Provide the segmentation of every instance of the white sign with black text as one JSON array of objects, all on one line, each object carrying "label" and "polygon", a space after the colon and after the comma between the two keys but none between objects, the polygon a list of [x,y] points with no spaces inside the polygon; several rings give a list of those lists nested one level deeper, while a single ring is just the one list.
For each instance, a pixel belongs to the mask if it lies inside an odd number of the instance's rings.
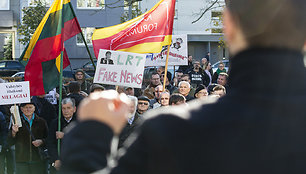
[{"label": "white sign with black text", "polygon": [[16,104],[23,103],[29,103],[30,101],[30,95],[29,82],[27,81],[23,82],[18,82],[4,83],[0,83],[0,105]]}]

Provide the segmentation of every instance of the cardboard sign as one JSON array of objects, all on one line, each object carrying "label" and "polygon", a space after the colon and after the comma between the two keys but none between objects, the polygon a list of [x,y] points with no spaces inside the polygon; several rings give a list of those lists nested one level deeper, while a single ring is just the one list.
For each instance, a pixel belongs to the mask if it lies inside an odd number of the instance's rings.
[{"label": "cardboard sign", "polygon": [[19,107],[17,105],[13,105],[12,107],[11,105],[10,111],[13,116],[13,123],[18,125],[18,127],[22,127],[22,124],[19,111]]},{"label": "cardboard sign", "polygon": [[21,103],[26,103],[30,102],[30,97],[29,82],[27,81],[23,82],[18,82],[4,83],[0,83],[0,105],[16,104]]},{"label": "cardboard sign", "polygon": [[113,85],[123,86],[137,88],[141,88],[142,84],[143,77],[144,67],[146,56],[145,54],[141,54],[125,52],[117,51],[106,50],[100,49],[97,64],[96,70],[94,78],[94,83],[106,84]]},{"label": "cardboard sign", "polygon": [[[187,39],[187,35],[173,35],[172,38],[172,43],[170,47],[169,57],[168,64],[169,66],[184,65],[188,65],[188,54]],[[167,47],[164,47],[161,53],[152,54],[148,54],[147,53],[145,66],[165,66],[166,62],[167,52]]]}]

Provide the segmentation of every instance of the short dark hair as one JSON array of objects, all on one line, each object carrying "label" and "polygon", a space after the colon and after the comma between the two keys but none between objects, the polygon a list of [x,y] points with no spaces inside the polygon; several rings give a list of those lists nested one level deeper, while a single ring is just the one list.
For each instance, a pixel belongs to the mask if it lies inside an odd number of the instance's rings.
[{"label": "short dark hair", "polygon": [[171,95],[169,101],[169,105],[176,104],[178,102],[184,101],[185,103],[186,99],[183,95],[178,93],[175,93]]},{"label": "short dark hair", "polygon": [[155,70],[154,72],[152,72],[151,77],[151,79],[153,75],[159,75]]},{"label": "short dark hair", "polygon": [[231,15],[236,23],[240,27],[247,42],[250,47],[270,47],[289,48],[297,50],[301,50],[303,48],[306,38],[306,9],[306,1],[304,0],[232,0],[226,0],[226,4],[229,11]]},{"label": "short dark hair", "polygon": [[188,76],[189,81],[190,79],[190,78],[189,74],[184,74],[180,77],[182,78]]},{"label": "short dark hair", "polygon": [[68,89],[70,93],[76,93],[80,92],[81,88],[79,83],[75,81],[71,81],[68,86]]}]

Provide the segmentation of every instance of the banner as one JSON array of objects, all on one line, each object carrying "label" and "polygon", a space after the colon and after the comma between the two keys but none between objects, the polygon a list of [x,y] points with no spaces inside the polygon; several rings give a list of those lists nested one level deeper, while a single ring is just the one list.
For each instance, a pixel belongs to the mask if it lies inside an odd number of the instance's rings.
[{"label": "banner", "polygon": [[[187,39],[187,35],[173,35],[172,37],[172,41],[170,49],[169,56],[168,65],[170,66],[183,65],[188,65],[188,52]],[[166,47],[160,52],[162,53],[154,53],[156,54],[150,53],[152,54],[147,54],[145,66],[165,66],[166,62],[167,52],[167,47]]]},{"label": "banner", "polygon": [[18,82],[4,83],[0,83],[0,105],[16,104],[23,103],[29,103],[30,101],[30,95],[29,82],[27,81],[23,82]]},{"label": "banner", "polygon": [[154,7],[145,13],[135,18],[124,23],[113,26],[108,27],[95,30],[92,37],[93,46],[96,58],[98,54],[100,49],[114,50],[121,51],[137,53],[159,53],[163,46],[170,45],[171,41],[173,26],[174,17],[175,11],[175,0],[160,0]]},{"label": "banner", "polygon": [[94,78],[94,83],[106,84],[113,85],[123,86],[137,88],[141,88],[142,84],[144,68],[146,56],[145,54],[142,54],[126,52],[106,50],[100,49],[98,57],[96,70]]}]

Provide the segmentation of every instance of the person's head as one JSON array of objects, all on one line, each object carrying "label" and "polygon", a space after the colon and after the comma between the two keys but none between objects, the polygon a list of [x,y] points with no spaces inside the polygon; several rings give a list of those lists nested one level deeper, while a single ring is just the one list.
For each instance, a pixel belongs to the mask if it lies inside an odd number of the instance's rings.
[{"label": "person's head", "polygon": [[90,88],[90,93],[101,91],[104,91],[105,89],[102,85],[98,84],[92,84]]},{"label": "person's head", "polygon": [[169,104],[169,100],[170,96],[169,92],[162,92],[160,96],[160,102],[161,106],[168,106]]},{"label": "person's head", "polygon": [[132,101],[129,103],[128,112],[129,112],[128,117],[130,118],[134,116],[136,111],[137,105],[138,102],[136,97],[134,96],[128,96],[128,98]]},{"label": "person's head", "polygon": [[[167,75],[166,84],[168,85],[172,79],[172,73],[168,71],[167,70]],[[162,72],[161,77],[160,75],[161,79],[161,82],[165,81],[164,80],[164,76],[165,72]]]},{"label": "person's head", "polygon": [[75,101],[73,99],[69,98],[64,98],[62,101],[62,109],[63,117],[67,119],[73,118],[72,117],[73,115],[76,111]]},{"label": "person's head", "polygon": [[192,62],[193,58],[192,55],[188,55],[188,62]]},{"label": "person's head", "polygon": [[207,61],[204,65],[203,68],[205,70],[210,70],[211,68],[211,63]]},{"label": "person's head", "polygon": [[223,62],[220,62],[218,66],[218,69],[223,70],[224,70],[225,66]]},{"label": "person's head", "polygon": [[157,72],[153,72],[151,75],[151,80],[150,78],[151,82],[151,86],[154,87],[158,86],[160,83],[161,85],[160,76]]},{"label": "person's head", "polygon": [[226,86],[228,78],[228,74],[226,73],[220,73],[218,76],[217,82],[219,85]]},{"label": "person's head", "polygon": [[200,62],[198,61],[194,61],[193,66],[195,70],[199,70],[200,66]]},{"label": "person's head", "polygon": [[22,104],[21,103],[20,108],[23,114],[27,117],[31,117],[33,114],[35,110],[35,106],[34,103],[30,102],[32,103],[28,103]]},{"label": "person's head", "polygon": [[186,81],[181,81],[178,86],[179,88],[179,93],[183,95],[183,96],[187,96],[189,94],[190,90],[190,83],[189,83]]},{"label": "person's head", "polygon": [[138,100],[137,109],[138,113],[142,114],[148,110],[149,108],[149,103],[150,101],[148,97],[144,96],[140,96],[139,98],[138,96]]},{"label": "person's head", "polygon": [[205,65],[206,61],[207,63],[207,58],[202,58],[201,61],[202,65]]},{"label": "person's head", "polygon": [[81,89],[80,84],[77,82],[75,81],[73,81],[69,83],[68,87],[69,93],[79,93]]},{"label": "person's head", "polygon": [[183,74],[180,80],[181,81],[185,81],[189,83],[190,83],[190,76],[187,74]]},{"label": "person's head", "polygon": [[239,52],[249,47],[263,47],[286,48],[301,51],[305,43],[306,37],[306,1],[304,0],[230,0],[226,0],[226,8],[224,12],[223,23],[225,36],[228,43],[230,52],[234,55]]},{"label": "person's head", "polygon": [[175,93],[171,95],[169,101],[169,105],[177,105],[184,104],[186,103],[186,99],[183,95],[178,93]]},{"label": "person's head", "polygon": [[134,90],[134,88],[130,87],[125,87],[125,94],[127,95],[134,96],[135,95]]},{"label": "person's head", "polygon": [[109,51],[108,50],[105,54],[106,59],[110,59],[111,57],[111,52]]},{"label": "person's head", "polygon": [[176,71],[175,75],[178,82],[180,82],[181,78],[183,74],[183,72],[181,70],[179,71],[180,70]]},{"label": "person's head", "polygon": [[77,81],[81,81],[85,80],[85,72],[81,69],[77,69],[79,70],[76,70],[75,74],[75,78]]},{"label": "person's head", "polygon": [[194,93],[195,98],[202,98],[208,96],[208,92],[206,87],[205,86],[201,84],[202,85],[199,85],[195,91],[195,95]]},{"label": "person's head", "polygon": [[207,52],[207,55],[210,56],[210,52]]},{"label": "person's head", "polygon": [[214,95],[216,95],[220,97],[224,96],[226,94],[226,90],[224,86],[220,85],[218,85],[214,87],[212,93]]},{"label": "person's head", "polygon": [[160,96],[160,95],[163,91],[163,86],[161,85],[159,85],[155,87],[155,93],[154,91],[155,99],[159,100]]},{"label": "person's head", "polygon": [[157,72],[160,76],[165,70],[165,67],[161,66],[159,68],[158,66]]}]

